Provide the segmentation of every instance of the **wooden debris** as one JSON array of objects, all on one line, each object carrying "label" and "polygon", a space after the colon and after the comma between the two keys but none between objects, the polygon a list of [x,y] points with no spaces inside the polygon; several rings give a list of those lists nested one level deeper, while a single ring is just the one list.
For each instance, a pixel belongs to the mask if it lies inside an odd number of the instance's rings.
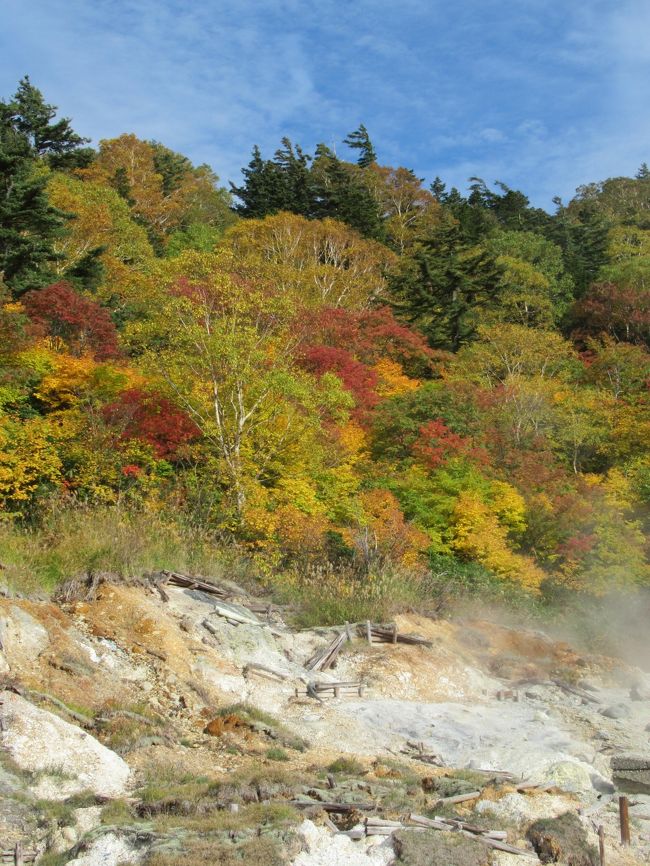
[{"label": "wooden debris", "polygon": [[568,694],[579,697],[584,701],[595,704],[601,704],[601,701],[588,691],[571,685],[559,679],[554,679],[553,683]]},{"label": "wooden debris", "polygon": [[518,690],[506,689],[508,690],[501,690],[497,691],[496,696],[498,701],[510,700],[514,702],[519,702],[519,694]]},{"label": "wooden debris", "polygon": [[12,864],[12,866],[22,866],[22,864],[31,863],[35,862],[38,857],[37,851],[23,849],[21,842],[17,842],[13,848],[9,850],[0,850],[0,863]]},{"label": "wooden debris", "polygon": [[353,829],[345,831],[338,831],[337,835],[346,836],[352,840],[356,841],[361,839],[365,837],[366,833],[365,829]]},{"label": "wooden debris", "polygon": [[[234,593],[213,583],[208,582],[179,573],[163,570],[162,574],[166,577],[164,583],[188,589],[197,589],[208,594],[216,596],[223,599],[227,599],[233,597]],[[159,581],[156,585],[158,587],[163,581]]]},{"label": "wooden debris", "polygon": [[374,804],[366,803],[346,803],[322,802],[315,800],[291,800],[290,805],[299,808],[306,808],[317,807],[322,809],[327,812],[346,814],[356,811],[371,811],[377,808]]},{"label": "wooden debris", "polygon": [[451,826],[446,819],[431,819],[411,813],[410,820],[417,825],[429,828],[451,832],[458,832],[467,837],[473,838],[494,849],[522,856],[527,856],[532,858],[539,862],[539,859],[535,853],[508,844],[496,838],[491,835],[492,831],[478,834],[464,828],[456,826]]},{"label": "wooden debris", "polygon": [[347,634],[344,632],[338,634],[328,645],[317,652],[305,663],[305,669],[310,670],[326,670],[333,665],[340,651],[347,639]]},{"label": "wooden debris", "polygon": [[434,820],[447,824],[455,828],[466,831],[474,835],[478,835],[499,841],[505,841],[507,838],[507,831],[489,830],[481,828],[459,819],[454,819],[436,816]]},{"label": "wooden debris", "polygon": [[288,675],[267,667],[261,664],[253,662],[248,662],[243,670],[243,675],[246,676],[250,674],[254,674],[259,676],[277,681],[285,681],[288,677]]},{"label": "wooden debris", "polygon": [[296,697],[302,696],[321,697],[337,697],[356,695],[363,698],[366,685],[361,682],[310,682],[304,690],[296,687],[295,692]]},{"label": "wooden debris", "polygon": [[477,799],[481,796],[481,791],[475,791],[459,795],[438,799],[435,804],[436,806],[457,804]]},{"label": "wooden debris", "polygon": [[374,642],[395,643],[403,643],[431,647],[432,642],[420,636],[411,634],[399,633],[395,624],[388,626],[373,624],[368,621],[363,626],[358,626],[358,631],[361,636],[365,636],[370,644]]},{"label": "wooden debris", "polygon": [[30,689],[25,689],[24,692],[28,698],[34,698],[51,703],[52,705],[72,718],[82,726],[89,728],[93,727],[95,723],[95,719],[70,708],[63,702],[51,695]]},{"label": "wooden debris", "polygon": [[407,748],[400,750],[400,753],[423,762],[427,764],[440,767],[444,765],[441,757],[434,753],[429,753],[425,751],[425,747],[422,741],[417,742],[411,741],[407,741],[406,746]]},{"label": "wooden debris", "polygon": [[506,782],[516,782],[517,778],[514,774],[507,771],[494,770],[483,768],[470,768],[471,772],[485,775],[491,778]]},{"label": "wooden debris", "polygon": [[404,829],[406,825],[399,821],[392,821],[378,817],[368,817],[364,823],[366,836],[378,835],[389,836],[400,829]]}]

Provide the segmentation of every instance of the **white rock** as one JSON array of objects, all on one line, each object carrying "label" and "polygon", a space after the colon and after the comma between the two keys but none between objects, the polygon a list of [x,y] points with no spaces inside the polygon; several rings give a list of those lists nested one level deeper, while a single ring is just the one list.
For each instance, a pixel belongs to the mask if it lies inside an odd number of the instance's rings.
[{"label": "white rock", "polygon": [[80,838],[101,824],[101,818],[102,806],[91,806],[78,808],[74,810],[75,826]]},{"label": "white rock", "polygon": [[4,691],[0,693],[1,744],[20,768],[44,776],[33,789],[36,795],[45,799],[61,800],[87,789],[100,796],[119,797],[125,793],[130,771],[123,759],[80,728],[65,721],[52,713],[37,707],[13,692]]},{"label": "white rock", "polygon": [[329,830],[317,826],[309,820],[305,820],[298,828],[298,834],[303,840],[304,849],[292,862],[292,866],[387,866],[394,862],[394,852],[389,838],[378,844],[370,844],[365,840],[354,841],[343,835],[333,835]]},{"label": "white rock", "polygon": [[134,849],[126,840],[112,833],[107,833],[92,842],[86,850],[73,860],[68,861],[67,866],[126,866],[126,864],[138,864],[142,858],[142,854]]},{"label": "white rock", "polygon": [[551,765],[546,771],[543,776],[543,781],[548,784],[559,788],[564,791],[577,793],[591,791],[592,787],[592,782],[590,768],[586,764],[573,761],[560,761]]},{"label": "white rock", "polygon": [[11,666],[17,662],[31,662],[36,660],[49,644],[49,637],[47,631],[41,623],[17,605],[12,605],[7,615],[0,620],[0,642],[7,663]]},{"label": "white rock", "polygon": [[538,819],[555,817],[576,806],[563,797],[546,794],[525,795],[517,793],[509,793],[496,801],[482,800],[477,803],[475,809],[480,814],[490,814],[519,823]]}]

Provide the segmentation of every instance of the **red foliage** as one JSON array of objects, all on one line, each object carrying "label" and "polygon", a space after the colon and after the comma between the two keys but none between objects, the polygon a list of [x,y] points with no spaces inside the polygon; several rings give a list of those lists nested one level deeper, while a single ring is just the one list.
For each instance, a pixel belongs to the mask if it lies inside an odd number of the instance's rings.
[{"label": "red foliage", "polygon": [[594,283],[582,299],[574,306],[574,316],[577,326],[573,335],[575,339],[583,340],[588,336],[606,333],[618,340],[634,343],[650,343],[650,292],[622,286],[610,282]]},{"label": "red foliage", "polygon": [[405,371],[417,376],[429,369],[433,354],[422,335],[397,322],[390,308],[384,307],[370,310],[354,311],[330,308],[307,314],[302,324],[309,342],[346,350],[359,361],[371,365],[387,357],[402,364]]},{"label": "red foliage", "polygon": [[123,476],[128,477],[137,477],[142,471],[141,467],[135,464],[129,464],[122,467],[121,472]]},{"label": "red foliage", "polygon": [[[136,438],[146,442],[152,446],[158,458],[174,459],[180,446],[200,436],[200,430],[188,416],[164,396],[145,392],[135,388],[122,392],[116,401],[104,407],[103,412],[105,420],[109,425],[120,428],[120,438],[124,440]],[[123,467],[123,474],[135,474],[131,471],[127,473],[127,469],[132,470],[134,466]]]},{"label": "red foliage", "polygon": [[464,456],[484,462],[486,456],[482,450],[474,447],[470,439],[459,435],[450,430],[442,419],[438,418],[428,422],[420,427],[419,437],[413,445],[413,454],[429,468],[434,469],[439,467],[449,458],[455,456]]},{"label": "red foliage", "polygon": [[117,332],[108,312],[97,303],[78,294],[69,283],[62,281],[39,290],[28,291],[23,299],[26,311],[36,328],[37,332],[64,340],[70,350],[79,355],[90,352],[99,360],[118,356]]},{"label": "red foliage", "polygon": [[345,388],[353,395],[356,404],[355,417],[362,419],[376,406],[380,399],[375,390],[378,382],[378,377],[376,373],[355,359],[349,352],[344,349],[322,346],[312,346],[305,350],[301,359],[302,367],[319,376],[330,371],[340,378]]}]

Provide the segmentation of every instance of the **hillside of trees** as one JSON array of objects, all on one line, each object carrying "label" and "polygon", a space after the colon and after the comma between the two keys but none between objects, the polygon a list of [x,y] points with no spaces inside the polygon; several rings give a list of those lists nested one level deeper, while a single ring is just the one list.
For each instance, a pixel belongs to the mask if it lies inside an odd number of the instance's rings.
[{"label": "hillside of trees", "polygon": [[342,144],[345,160],[323,144],[310,155],[286,138],[272,157],[255,148],[238,185],[227,191],[207,165],[198,166],[161,143],[123,133],[92,148],[26,78],[0,105],[0,523],[7,531],[36,532],[53,513],[174,514],[218,543],[234,545],[266,572],[300,586],[336,585],[338,593],[393,592],[401,580],[429,585],[433,575],[465,586],[498,585],[503,591],[547,598],[565,592],[603,593],[650,584],[647,531],[650,518],[650,170],[589,184],[551,214],[531,206],[524,192],[472,177],[466,192],[381,163],[381,148],[361,125]]}]

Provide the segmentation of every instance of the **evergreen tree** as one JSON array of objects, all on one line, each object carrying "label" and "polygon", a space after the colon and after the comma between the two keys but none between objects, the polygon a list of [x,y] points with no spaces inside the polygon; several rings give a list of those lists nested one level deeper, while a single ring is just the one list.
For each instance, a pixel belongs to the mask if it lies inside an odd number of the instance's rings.
[{"label": "evergreen tree", "polygon": [[635,175],[635,178],[641,180],[647,180],[650,176],[650,169],[645,161],[643,162]]},{"label": "evergreen tree", "polygon": [[303,152],[299,145],[294,146],[288,137],[284,137],[281,141],[282,147],[277,150],[273,161],[282,179],[285,199],[280,210],[285,210],[308,217],[313,216],[314,204],[309,165],[311,158]]},{"label": "evergreen tree", "polygon": [[356,166],[343,162],[336,157],[332,150],[323,144],[319,144],[316,149],[316,155],[312,168],[312,178],[314,198],[314,215],[318,218],[330,217],[346,223],[364,236],[381,240],[385,235],[379,205],[374,195],[364,180],[363,174]]},{"label": "evergreen tree", "polygon": [[580,298],[597,278],[600,269],[607,261],[607,237],[612,224],[589,201],[581,202],[574,209],[571,214],[557,197],[554,201],[558,209],[556,215],[550,221],[544,234],[562,248],[566,271],[574,280],[576,298]]},{"label": "evergreen tree", "polygon": [[11,105],[0,103],[0,273],[15,294],[43,285],[48,282],[51,275],[50,265],[54,258],[52,242],[64,225],[64,214],[49,205],[46,193],[46,176],[37,170],[37,165],[28,137],[18,129]]},{"label": "evergreen tree", "polygon": [[73,265],[67,269],[64,274],[64,279],[78,289],[94,292],[101,284],[103,280],[105,272],[105,267],[101,259],[101,255],[106,251],[106,246],[98,246],[90,250],[84,255]]},{"label": "evergreen tree", "polygon": [[448,218],[437,227],[434,233],[421,243],[411,257],[403,260],[400,269],[391,279],[395,310],[425,334],[432,347],[455,351],[464,343],[471,339],[480,320],[482,311],[498,302],[499,286],[501,273],[492,255],[482,248],[469,245],[458,222]]},{"label": "evergreen tree", "polygon": [[430,189],[436,200],[440,203],[445,203],[447,196],[446,189],[446,185],[441,179],[438,175],[437,175],[432,183],[431,182]]},{"label": "evergreen tree", "polygon": [[245,218],[262,218],[267,215],[279,212],[285,208],[287,199],[286,184],[278,165],[271,161],[262,158],[258,145],[253,148],[251,160],[246,168],[242,169],[244,183],[239,187],[231,183],[231,192],[240,200],[240,204],[235,205],[235,211]]},{"label": "evergreen tree", "polygon": [[352,149],[359,150],[360,154],[357,163],[359,167],[366,168],[378,159],[366,128],[362,123],[357,130],[353,131],[344,139],[344,143]]},{"label": "evergreen tree", "polygon": [[27,75],[20,82],[16,93],[7,107],[11,113],[15,129],[27,140],[34,156],[45,158],[50,166],[58,169],[82,167],[87,165],[92,161],[94,153],[92,149],[81,147],[90,140],[80,136],[72,130],[69,118],[62,118],[52,124],[57,112],[56,107],[46,103],[40,90],[32,85]]}]

